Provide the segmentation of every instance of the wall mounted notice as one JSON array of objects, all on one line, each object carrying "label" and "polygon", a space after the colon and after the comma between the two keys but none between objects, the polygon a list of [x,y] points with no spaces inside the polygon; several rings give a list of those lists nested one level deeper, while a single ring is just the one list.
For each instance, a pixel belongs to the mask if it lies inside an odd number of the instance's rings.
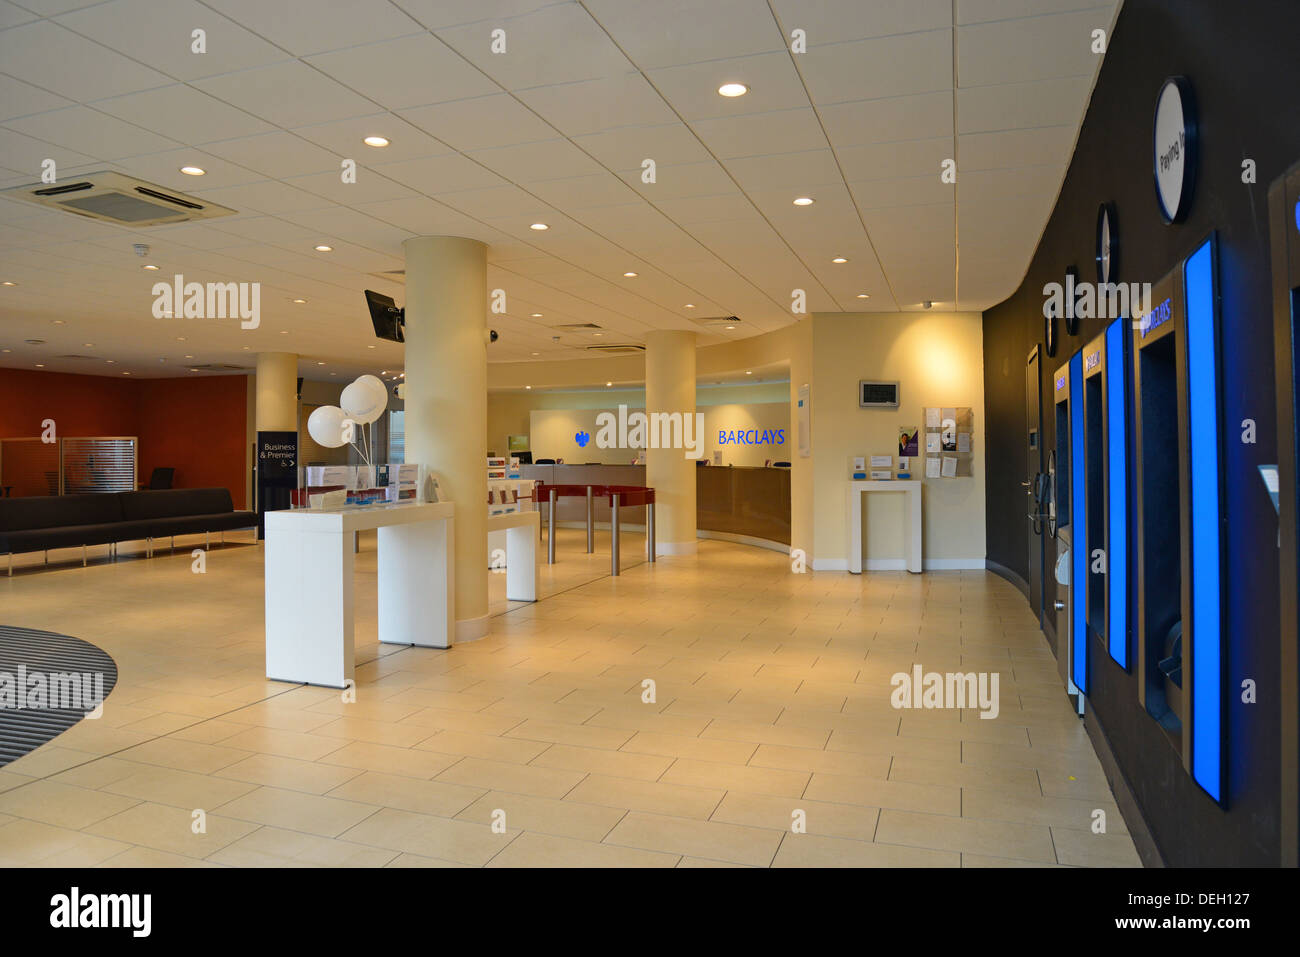
[{"label": "wall mounted notice", "polygon": [[797,393],[797,420],[800,457],[809,457],[811,453],[811,410],[810,386],[805,384],[800,387]]},{"label": "wall mounted notice", "polygon": [[926,407],[925,411],[925,450],[927,454],[926,478],[956,478],[973,476],[973,434],[974,428],[973,411],[972,407]]}]

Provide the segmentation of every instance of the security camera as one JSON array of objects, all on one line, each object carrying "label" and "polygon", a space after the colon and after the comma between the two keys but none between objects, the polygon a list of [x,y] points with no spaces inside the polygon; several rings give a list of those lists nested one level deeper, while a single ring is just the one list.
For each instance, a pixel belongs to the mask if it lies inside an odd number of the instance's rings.
[{"label": "security camera", "polygon": [[494,343],[498,340],[499,336],[498,332],[495,330],[489,330],[489,342]]}]

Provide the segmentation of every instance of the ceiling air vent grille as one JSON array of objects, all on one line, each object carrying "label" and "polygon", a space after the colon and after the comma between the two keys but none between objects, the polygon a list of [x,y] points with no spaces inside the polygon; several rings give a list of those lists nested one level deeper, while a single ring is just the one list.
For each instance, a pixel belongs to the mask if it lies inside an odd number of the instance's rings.
[{"label": "ceiling air vent grille", "polygon": [[691,321],[699,325],[709,327],[718,327],[739,326],[742,320],[736,316],[712,316],[710,317],[692,317]]},{"label": "ceiling air vent grille", "polygon": [[555,325],[550,327],[558,330],[579,331],[599,329],[603,328],[599,325],[594,323],[587,322],[585,323],[575,323]]},{"label": "ceiling air vent grille", "polygon": [[244,367],[232,364],[216,363],[210,363],[208,364],[193,365],[185,367],[192,370],[209,372],[247,372],[252,371],[252,367]]},{"label": "ceiling air vent grille", "polygon": [[132,227],[179,223],[234,214],[235,210],[112,171],[103,171],[80,177],[74,182],[52,186],[29,185],[3,190],[4,195],[106,222]]},{"label": "ceiling air vent grille", "polygon": [[625,356],[642,355],[645,351],[645,346],[636,344],[586,345],[586,350],[606,356]]}]

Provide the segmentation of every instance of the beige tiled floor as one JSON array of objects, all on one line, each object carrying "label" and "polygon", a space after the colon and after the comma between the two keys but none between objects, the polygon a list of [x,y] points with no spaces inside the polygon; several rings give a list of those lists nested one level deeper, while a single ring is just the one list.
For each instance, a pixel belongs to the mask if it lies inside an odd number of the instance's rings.
[{"label": "beige tiled floor", "polygon": [[[534,605],[507,603],[495,575],[491,636],[446,652],[379,646],[374,637],[374,542],[362,540],[357,587],[358,700],[347,704],[335,690],[271,683],[263,678],[261,552],[248,543],[210,551],[205,575],[191,573],[190,542],[145,561],[128,545],[114,564],[55,555],[49,570],[19,560],[13,579],[0,577],[0,621],[84,637],[113,654],[121,675],[100,720],[84,722],[0,772],[0,865],[208,866],[1133,866],[1139,861],[1089,741],[1057,682],[1054,662],[1021,597],[1006,583],[982,572],[795,575],[780,553],[703,541],[698,556],[641,563],[639,537],[625,537],[623,576],[609,578],[607,552],[585,556],[580,532],[563,531],[559,565],[541,568],[545,600]],[[998,671],[1001,715],[984,721],[973,711],[894,710],[889,678],[916,663],[928,671]],[[1105,811],[1106,833],[1092,833],[1096,811]]]}]

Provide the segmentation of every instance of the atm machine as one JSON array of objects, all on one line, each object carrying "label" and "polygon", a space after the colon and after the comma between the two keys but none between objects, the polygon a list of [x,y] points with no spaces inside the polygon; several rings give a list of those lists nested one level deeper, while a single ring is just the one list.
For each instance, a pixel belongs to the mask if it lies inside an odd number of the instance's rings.
[{"label": "atm machine", "polygon": [[1261,465],[1261,472],[1279,514],[1279,528],[1281,683],[1281,866],[1293,868],[1300,864],[1300,771],[1297,766],[1300,749],[1300,647],[1299,605],[1300,601],[1300,487],[1297,483],[1300,461],[1300,393],[1297,386],[1300,352],[1300,163],[1270,185],[1269,198],[1274,303],[1274,357],[1278,408],[1277,425],[1278,463],[1274,469]]},{"label": "atm machine", "polygon": [[1049,541],[1054,543],[1053,565],[1058,597],[1055,603],[1058,667],[1067,690],[1079,714],[1083,712],[1088,683],[1086,586],[1088,570],[1084,523],[1087,489],[1085,476],[1083,386],[1083,353],[1077,353],[1052,375],[1055,418],[1055,446],[1049,453]]},{"label": "atm machine", "polygon": [[1086,586],[1078,591],[1085,604],[1085,617],[1088,637],[1096,638],[1120,667],[1128,669],[1129,625],[1129,535],[1130,487],[1128,467],[1128,376],[1131,320],[1126,317],[1116,319],[1082,350],[1082,398],[1084,511],[1073,539],[1086,557]]},{"label": "atm machine", "polygon": [[1132,323],[1136,561],[1136,663],[1140,703],[1162,729],[1196,783],[1214,800],[1223,802],[1224,727],[1223,624],[1223,534],[1222,421],[1215,249],[1213,235],[1153,287],[1150,309]]}]

